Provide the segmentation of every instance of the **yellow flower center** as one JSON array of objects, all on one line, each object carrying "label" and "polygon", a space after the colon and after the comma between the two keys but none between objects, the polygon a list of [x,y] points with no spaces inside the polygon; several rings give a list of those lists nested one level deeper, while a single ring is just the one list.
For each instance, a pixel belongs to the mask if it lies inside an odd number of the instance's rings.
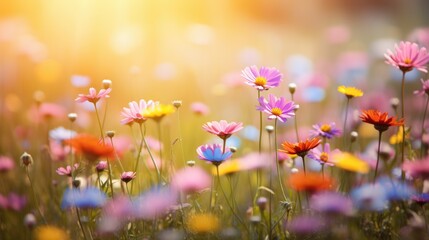
[{"label": "yellow flower center", "polygon": [[276,116],[280,116],[282,114],[282,110],[280,108],[274,107],[276,108],[272,108],[271,113]]},{"label": "yellow flower center", "polygon": [[411,62],[412,62],[410,58],[406,58],[404,61],[405,64],[411,64]]},{"label": "yellow flower center", "polygon": [[320,156],[320,160],[324,162],[327,162],[328,160],[328,154],[326,152],[322,152]]},{"label": "yellow flower center", "polygon": [[320,127],[321,131],[322,131],[326,133],[326,132],[330,132],[331,130],[331,126],[328,124],[324,124]]},{"label": "yellow flower center", "polygon": [[266,78],[261,76],[260,76],[256,78],[254,83],[256,84],[254,85],[261,86],[265,86],[265,85],[267,82]]}]

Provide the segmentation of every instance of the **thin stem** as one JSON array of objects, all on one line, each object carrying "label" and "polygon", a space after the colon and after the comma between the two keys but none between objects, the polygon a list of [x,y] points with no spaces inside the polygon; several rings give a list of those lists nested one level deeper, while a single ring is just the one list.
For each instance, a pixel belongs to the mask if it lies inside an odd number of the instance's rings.
[{"label": "thin stem", "polygon": [[112,176],[112,170],[111,165],[109,160],[107,158],[107,162],[109,174],[109,183],[111,190],[111,196],[113,199],[114,195],[113,185]]},{"label": "thin stem", "polygon": [[[403,71],[401,86],[401,118],[404,119],[403,132],[402,130],[403,135],[402,135],[401,154],[401,165],[403,165],[405,157],[405,109],[404,105],[405,91],[405,71]],[[401,174],[401,178],[403,182],[405,179],[405,172],[402,168]]]},{"label": "thin stem", "polygon": [[39,207],[39,204],[35,193],[34,186],[29,173],[28,167],[26,167],[26,172],[28,179],[29,180],[32,193],[35,205],[36,208],[44,223],[46,224],[47,222]]},{"label": "thin stem", "polygon": [[85,240],[87,239],[87,238],[84,228],[82,224],[80,215],[78,207],[76,207],[76,211],[78,220],[78,224],[83,234]]},{"label": "thin stem", "polygon": [[146,148],[148,152],[154,166],[157,173],[158,185],[161,181],[161,174],[159,169],[154,159],[148,144],[147,143],[144,135],[142,131],[142,138]]},{"label": "thin stem", "polygon": [[[143,134],[142,124],[139,124],[139,126],[140,132],[142,136],[142,140],[140,142],[137,155],[136,162],[134,168],[134,172],[138,173],[137,172],[139,163],[142,150],[143,146],[143,140],[144,132]],[[134,181],[132,181],[131,184],[131,194],[133,191]]]},{"label": "thin stem", "polygon": [[425,132],[425,130],[424,125],[427,112],[427,110],[429,102],[429,96],[425,97],[427,98],[425,105],[425,108],[422,121],[421,134],[422,134],[421,137],[421,145],[420,154],[421,158],[425,157],[423,156],[424,152],[424,145],[423,140]]},{"label": "thin stem", "polygon": [[286,196],[285,191],[283,187],[281,175],[279,163],[278,159],[277,142],[277,119],[275,119],[274,126],[274,145],[275,157],[276,167],[279,183],[281,190],[283,196],[285,200],[287,199]]},{"label": "thin stem", "polygon": [[375,171],[374,176],[373,183],[375,183],[377,175],[378,168],[380,155],[380,151],[381,141],[382,131],[379,131],[378,147],[377,150],[377,159]]},{"label": "thin stem", "polygon": [[[262,111],[259,111],[259,133],[258,150],[259,154],[261,154],[262,150]],[[257,187],[258,189],[261,185],[261,178],[262,176],[261,169],[257,169]],[[261,96],[261,92],[262,91],[258,90],[258,101]]]},{"label": "thin stem", "polygon": [[[294,120],[294,126],[297,142],[301,141],[300,140],[298,130],[297,112],[297,109],[294,110],[295,115]],[[295,95],[291,94],[291,100],[294,101],[294,97],[293,96]]]},{"label": "thin stem", "polygon": [[231,211],[236,218],[240,223],[241,224],[245,227],[246,231],[248,231],[248,227],[244,224],[243,220],[236,214],[233,208],[229,202],[226,194],[220,181],[219,168],[219,167],[220,166],[216,165],[217,178],[218,184],[219,185],[224,196],[225,200]]},{"label": "thin stem", "polygon": [[300,157],[302,158],[303,166],[304,173],[306,176],[306,169],[305,160],[305,156]]},{"label": "thin stem", "polygon": [[122,172],[124,172],[125,171],[121,160],[118,155],[115,149],[114,143],[113,142],[113,138],[110,138],[110,141],[113,149],[115,153],[116,160],[117,160],[120,166]]},{"label": "thin stem", "polygon": [[177,110],[177,121],[179,132],[179,137],[181,152],[184,166],[185,164],[186,166],[186,160],[184,151],[182,135],[181,124],[180,120],[179,107]]},{"label": "thin stem", "polygon": [[103,132],[102,123],[101,123],[97,107],[96,103],[92,103],[94,104],[94,107],[98,123],[100,132],[100,136],[103,141],[104,144],[104,136]]},{"label": "thin stem", "polygon": [[160,164],[160,168],[161,170],[160,170],[162,173],[162,168],[163,164],[162,165],[163,160],[162,151],[162,143],[161,126],[161,120],[157,121],[156,122],[157,126],[157,130],[159,145],[159,150]]},{"label": "thin stem", "polygon": [[343,128],[343,149],[345,149],[347,140],[347,135],[346,131],[348,115],[348,111],[350,98],[348,96],[347,98],[345,110],[345,116]]}]

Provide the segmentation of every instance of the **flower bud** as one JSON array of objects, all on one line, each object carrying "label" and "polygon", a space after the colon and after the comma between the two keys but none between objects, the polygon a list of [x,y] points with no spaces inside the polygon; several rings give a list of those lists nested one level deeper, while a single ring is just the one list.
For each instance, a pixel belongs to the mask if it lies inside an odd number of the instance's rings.
[{"label": "flower bud", "polygon": [[296,88],[297,87],[295,83],[291,83],[287,86],[289,87],[289,91],[293,96],[294,92],[295,94]]},{"label": "flower bud", "polygon": [[180,100],[174,100],[172,103],[175,108],[177,109],[181,107],[182,105],[182,101]]},{"label": "flower bud", "polygon": [[108,79],[104,79],[102,82],[104,90],[105,89],[107,89],[111,87],[112,83],[112,81]]},{"label": "flower bud", "polygon": [[257,204],[261,212],[265,210],[267,206],[267,203],[268,201],[266,197],[259,197],[257,200]]},{"label": "flower bud", "polygon": [[400,100],[397,98],[391,98],[390,101],[391,107],[395,110],[396,110],[399,104]]},{"label": "flower bud", "polygon": [[113,138],[115,134],[115,131],[107,131],[106,134],[109,138]]},{"label": "flower bud", "polygon": [[229,148],[232,153],[235,153],[237,150],[237,148],[232,146],[230,147]]},{"label": "flower bud", "polygon": [[355,142],[356,141],[358,137],[358,133],[356,131],[352,131],[350,134],[351,138],[351,142]]},{"label": "flower bud", "polygon": [[274,127],[271,125],[267,125],[265,128],[268,133],[272,133],[274,131]]},{"label": "flower bud", "polygon": [[108,168],[108,166],[107,161],[100,161],[96,166],[96,171],[98,172],[102,172]]},{"label": "flower bud", "polygon": [[75,113],[69,113],[68,115],[68,119],[72,122],[74,122],[77,118],[77,114]]},{"label": "flower bud", "polygon": [[191,160],[190,160],[186,162],[187,165],[191,167],[193,167],[195,165],[195,161]]},{"label": "flower bud", "polygon": [[76,179],[72,181],[72,184],[74,188],[79,188],[81,184],[80,180]]},{"label": "flower bud", "polygon": [[24,225],[30,229],[33,229],[35,227],[36,223],[37,223],[36,218],[33,213],[29,213],[25,215],[24,220]]},{"label": "flower bud", "polygon": [[45,95],[44,92],[40,91],[36,91],[35,93],[34,91],[33,97],[36,103],[36,104],[40,105],[44,100],[45,99]]},{"label": "flower bud", "polygon": [[31,155],[26,152],[24,152],[21,156],[20,158],[21,160],[22,165],[24,166],[28,166],[33,163],[33,159]]}]

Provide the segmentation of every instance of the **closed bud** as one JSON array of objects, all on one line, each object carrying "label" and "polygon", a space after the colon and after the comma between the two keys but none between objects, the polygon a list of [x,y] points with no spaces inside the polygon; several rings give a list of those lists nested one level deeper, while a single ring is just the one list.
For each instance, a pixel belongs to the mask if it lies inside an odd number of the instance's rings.
[{"label": "closed bud", "polygon": [[271,125],[267,125],[265,128],[268,133],[272,133],[274,131],[274,127]]},{"label": "closed bud", "polygon": [[356,141],[358,137],[358,133],[356,131],[352,131],[350,134],[351,138],[351,142],[355,142]]},{"label": "closed bud", "polygon": [[395,110],[396,110],[399,104],[400,100],[397,98],[391,98],[390,101],[391,107]]},{"label": "closed bud", "polygon": [[33,159],[31,155],[26,152],[24,152],[21,156],[20,158],[21,160],[22,165],[24,166],[28,166],[32,164],[33,164]]},{"label": "closed bud", "polygon": [[69,113],[68,115],[68,119],[72,122],[74,122],[77,118],[77,114],[75,113]]},{"label": "closed bud", "polygon": [[191,160],[190,160],[186,162],[187,165],[191,167],[193,167],[195,165],[195,161]]},{"label": "closed bud", "polygon": [[259,197],[257,200],[257,204],[261,212],[265,210],[267,206],[267,203],[268,201],[266,197]]},{"label": "closed bud", "polygon": [[102,82],[104,90],[105,89],[107,89],[111,87],[112,83],[112,81],[108,79],[104,79]]},{"label": "closed bud", "polygon": [[29,213],[25,215],[24,220],[24,225],[30,229],[33,229],[35,227],[36,223],[37,223],[36,218],[33,213]]},{"label": "closed bud", "polygon": [[79,188],[81,183],[80,180],[76,179],[72,181],[72,184],[74,188]]},{"label": "closed bud", "polygon": [[294,92],[295,94],[296,88],[297,87],[295,83],[291,83],[287,86],[289,87],[289,91],[293,96]]},{"label": "closed bud", "polygon": [[182,101],[178,100],[176,100],[172,102],[173,106],[177,109],[181,107],[182,105]]},{"label": "closed bud", "polygon": [[230,151],[233,153],[235,153],[237,150],[237,148],[235,147],[229,147]]},{"label": "closed bud", "polygon": [[109,138],[113,138],[115,134],[115,131],[107,131],[106,134]]},{"label": "closed bud", "polygon": [[36,103],[36,104],[40,105],[44,100],[45,99],[45,95],[44,92],[40,91],[36,91],[35,93],[34,91],[33,97]]}]

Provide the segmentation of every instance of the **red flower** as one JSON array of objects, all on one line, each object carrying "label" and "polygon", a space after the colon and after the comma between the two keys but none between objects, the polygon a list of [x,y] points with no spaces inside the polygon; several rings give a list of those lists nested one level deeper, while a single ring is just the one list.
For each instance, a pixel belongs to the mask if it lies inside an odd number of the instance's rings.
[{"label": "red flower", "polygon": [[299,155],[297,156],[303,157],[312,149],[318,146],[321,142],[319,138],[314,138],[312,139],[308,139],[305,141],[300,141],[296,143],[291,143],[286,141],[281,144],[281,145],[283,149],[279,149],[279,151],[284,152],[291,155]]},{"label": "red flower", "polygon": [[107,145],[103,145],[103,143],[97,138],[93,136],[85,134],[81,134],[69,140],[66,140],[66,143],[70,144],[77,152],[83,154],[86,158],[88,161],[93,162],[102,157],[112,157],[112,159],[114,155],[114,151],[112,147]]},{"label": "red flower", "polygon": [[329,190],[333,188],[334,186],[334,182],[331,178],[327,176],[323,176],[322,174],[309,172],[309,173],[300,172],[295,174],[294,174],[289,177],[289,184],[291,188],[297,191],[304,191],[311,192],[311,193],[320,191]]},{"label": "red flower", "polygon": [[373,124],[375,129],[382,132],[387,130],[390,126],[400,126],[404,125],[404,119],[396,120],[396,117],[390,117],[389,118],[388,113],[375,110],[364,110],[360,116],[361,120],[366,123]]}]

